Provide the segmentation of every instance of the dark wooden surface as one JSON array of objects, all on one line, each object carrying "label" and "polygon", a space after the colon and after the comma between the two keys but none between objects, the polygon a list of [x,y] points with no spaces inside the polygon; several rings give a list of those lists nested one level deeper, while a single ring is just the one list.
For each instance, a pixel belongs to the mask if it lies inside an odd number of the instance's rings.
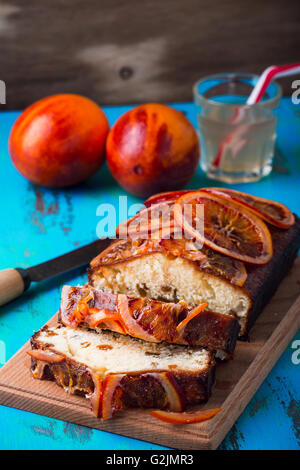
[{"label": "dark wooden surface", "polygon": [[[165,102],[190,100],[192,95],[192,84],[201,77],[211,73],[223,71],[238,71],[261,72],[267,65],[291,62],[299,60],[300,42],[300,0],[253,0],[249,1],[233,0],[129,0],[42,0],[0,0],[0,77],[7,85],[7,109],[19,109],[44,96],[55,93],[68,92],[82,93],[102,104],[116,104],[155,101]],[[285,94],[291,94],[291,77],[285,83]]]}]

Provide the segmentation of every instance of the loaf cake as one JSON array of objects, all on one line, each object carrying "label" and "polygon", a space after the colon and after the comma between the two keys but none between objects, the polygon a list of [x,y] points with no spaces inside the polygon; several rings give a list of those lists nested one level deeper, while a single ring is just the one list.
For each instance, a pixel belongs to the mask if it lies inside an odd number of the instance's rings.
[{"label": "loaf cake", "polygon": [[[241,328],[239,333],[241,337],[247,335],[250,329],[258,315],[274,293],[282,279],[287,273],[292,265],[300,246],[300,219],[295,216],[295,222],[290,228],[283,230],[269,225],[269,230],[272,238],[274,254],[268,263],[260,265],[243,263],[224,255],[216,253],[204,246],[201,250],[188,250],[191,240],[161,239],[143,239],[129,238],[114,241],[109,247],[92,260],[89,271],[89,283],[94,287],[103,291],[150,298],[167,302],[175,302],[184,301],[191,306],[195,306],[204,302],[208,302],[208,309],[221,314],[233,315],[239,322]],[[185,248],[181,248],[180,244],[185,243]],[[221,264],[222,270],[218,269]]]},{"label": "loaf cake", "polygon": [[[184,191],[154,196],[145,204],[163,204],[172,215],[169,237],[164,237],[166,227],[160,217],[151,219],[151,225],[156,231],[148,238],[149,222],[145,217],[139,231],[133,226],[124,239],[120,233],[129,226],[127,222],[117,229],[118,239],[91,261],[88,285],[75,287],[63,286],[58,326],[53,328],[44,327],[31,338],[32,377],[54,381],[68,392],[91,398],[92,407],[96,416],[106,420],[120,410],[133,407],[166,409],[181,412],[185,407],[208,401],[214,380],[215,358],[219,355],[226,357],[232,355],[238,334],[246,336],[255,320],[292,265],[300,246],[300,220],[281,204],[234,191],[215,188],[205,189],[197,192]],[[198,232],[193,225],[195,210],[181,225],[178,208],[183,199],[191,200],[198,197],[207,200],[208,214],[204,217],[206,232]],[[178,228],[189,228],[194,237],[188,237],[185,232],[178,238]],[[198,242],[203,239],[205,243],[200,247]],[[208,196],[206,192],[212,191],[214,195]],[[147,208],[141,213],[147,215]]]},{"label": "loaf cake", "polygon": [[204,309],[206,304],[195,307],[190,306],[183,302],[179,303],[167,303],[144,298],[130,297],[125,295],[102,292],[87,285],[80,287],[64,286],[62,290],[61,303],[59,318],[64,325],[71,327],[81,327],[90,328],[96,331],[107,329],[152,342],[160,342],[165,341],[171,343],[194,346],[204,346],[211,350],[221,350],[225,355],[233,354],[239,330],[239,324],[233,316],[220,314]]},{"label": "loaf cake", "polygon": [[176,345],[151,343],[103,330],[96,332],[83,329],[61,326],[50,328],[46,326],[32,336],[31,341],[32,350],[28,352],[32,362],[31,366],[33,377],[43,380],[52,380],[65,389],[68,393],[81,395],[91,399],[93,411],[97,417],[107,419],[123,408],[154,408],[181,411],[187,406],[199,404],[208,400],[214,380],[215,367],[213,354],[205,349],[199,348],[188,348]]}]

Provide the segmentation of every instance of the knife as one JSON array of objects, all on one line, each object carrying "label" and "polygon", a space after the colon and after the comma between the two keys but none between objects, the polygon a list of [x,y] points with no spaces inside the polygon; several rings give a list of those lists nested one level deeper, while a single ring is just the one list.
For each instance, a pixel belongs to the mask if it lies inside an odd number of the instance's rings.
[{"label": "knife", "polygon": [[74,269],[87,266],[94,257],[110,245],[112,239],[108,238],[103,238],[60,256],[30,268],[25,269],[21,268],[7,269],[0,271],[0,305],[3,305],[19,296],[29,288],[31,282],[40,282],[54,277],[61,274],[66,273]]}]

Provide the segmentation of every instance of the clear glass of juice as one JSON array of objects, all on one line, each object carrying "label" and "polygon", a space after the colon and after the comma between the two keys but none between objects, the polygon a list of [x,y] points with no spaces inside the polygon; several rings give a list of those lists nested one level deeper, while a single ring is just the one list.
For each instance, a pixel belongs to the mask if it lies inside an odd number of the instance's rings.
[{"label": "clear glass of juice", "polygon": [[247,105],[246,102],[258,79],[258,75],[239,73],[230,73],[226,74],[217,74],[202,79],[194,85],[194,96],[196,107],[199,138],[200,138],[201,154],[200,165],[209,178],[229,183],[257,181],[271,172],[276,135],[276,128],[278,109],[282,92],[281,87],[275,82],[271,83],[261,101],[257,104]]}]

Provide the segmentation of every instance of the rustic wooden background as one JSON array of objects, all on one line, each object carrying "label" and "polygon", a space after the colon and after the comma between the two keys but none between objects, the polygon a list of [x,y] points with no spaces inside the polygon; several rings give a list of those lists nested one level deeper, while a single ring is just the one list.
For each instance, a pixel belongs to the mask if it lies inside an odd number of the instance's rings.
[{"label": "rustic wooden background", "polygon": [[[0,0],[0,78],[6,82],[7,92],[7,109],[23,108],[35,100],[50,94],[62,92],[82,93],[102,104],[120,104],[153,101],[185,101],[192,99],[192,84],[199,78],[211,73],[223,71],[239,71],[260,72],[268,65],[275,63],[285,63],[300,60],[300,0],[81,0]],[[291,93],[291,78],[284,82],[286,95]]]}]

